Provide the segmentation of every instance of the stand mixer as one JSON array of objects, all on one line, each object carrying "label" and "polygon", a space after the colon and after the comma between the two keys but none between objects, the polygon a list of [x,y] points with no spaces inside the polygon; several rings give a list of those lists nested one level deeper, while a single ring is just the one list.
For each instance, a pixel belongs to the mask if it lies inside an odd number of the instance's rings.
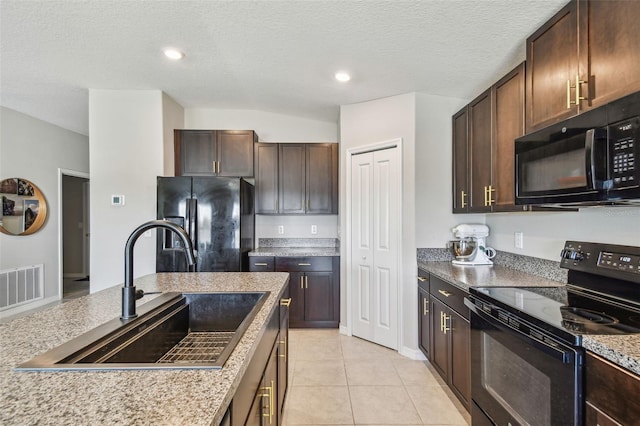
[{"label": "stand mixer", "polygon": [[485,239],[489,234],[489,229],[486,225],[480,224],[461,224],[451,229],[454,235],[458,239],[450,241],[448,245],[452,250],[456,258],[452,263],[459,265],[492,265],[493,263],[490,259],[494,258],[496,253],[494,249],[490,247],[486,247]]}]

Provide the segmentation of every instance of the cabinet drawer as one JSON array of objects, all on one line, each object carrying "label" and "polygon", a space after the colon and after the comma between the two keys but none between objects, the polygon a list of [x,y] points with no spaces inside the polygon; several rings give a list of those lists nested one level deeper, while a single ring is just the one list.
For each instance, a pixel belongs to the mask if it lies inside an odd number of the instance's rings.
[{"label": "cabinet drawer", "polygon": [[419,288],[423,289],[424,291],[429,292],[430,287],[429,285],[429,281],[430,277],[429,273],[421,269],[418,269],[418,273],[417,278]]},{"label": "cabinet drawer", "polygon": [[271,272],[275,271],[275,258],[272,256],[249,256],[249,272]]},{"label": "cabinet drawer", "polygon": [[587,352],[585,367],[585,390],[587,402],[615,420],[622,424],[635,424],[640,417],[640,401],[637,397],[640,393],[640,377],[594,354]]},{"label": "cabinet drawer", "polygon": [[291,272],[318,271],[332,271],[332,257],[315,257],[276,257],[275,264],[276,271]]},{"label": "cabinet drawer", "polygon": [[449,283],[435,276],[430,276],[430,293],[448,306],[462,315],[465,319],[469,320],[469,310],[464,304],[464,299],[468,294],[468,293]]}]

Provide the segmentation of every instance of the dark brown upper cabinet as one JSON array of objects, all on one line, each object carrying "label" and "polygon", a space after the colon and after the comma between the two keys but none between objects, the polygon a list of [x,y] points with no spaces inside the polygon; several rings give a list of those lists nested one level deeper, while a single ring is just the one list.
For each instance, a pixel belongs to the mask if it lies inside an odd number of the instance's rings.
[{"label": "dark brown upper cabinet", "polygon": [[256,166],[256,214],[338,214],[338,145],[334,143],[262,143],[257,145]]},{"label": "dark brown upper cabinet", "polygon": [[516,210],[523,210],[522,206],[515,206],[514,177],[514,139],[524,134],[524,87],[525,71],[523,62],[460,111],[453,116],[453,213],[481,213]]},{"label": "dark brown upper cabinet", "polygon": [[213,176],[236,177],[254,177],[254,146],[258,138],[254,131],[250,130],[191,130],[175,129],[174,134],[175,176]]},{"label": "dark brown upper cabinet", "polygon": [[624,0],[598,1],[589,0],[573,0],[527,39],[526,131],[531,132],[611,101],[640,90],[640,33],[637,29],[637,24],[640,19],[640,2]]},{"label": "dark brown upper cabinet", "polygon": [[255,178],[256,182],[255,195],[256,200],[255,205],[256,213],[263,214],[278,214],[278,168],[279,144],[275,143],[258,143],[255,147]]}]

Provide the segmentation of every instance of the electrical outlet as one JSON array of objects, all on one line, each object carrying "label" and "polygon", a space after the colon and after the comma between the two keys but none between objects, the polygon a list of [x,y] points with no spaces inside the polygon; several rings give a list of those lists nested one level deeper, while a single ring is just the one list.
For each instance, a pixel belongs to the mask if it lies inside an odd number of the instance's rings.
[{"label": "electrical outlet", "polygon": [[283,225],[279,225],[278,228],[278,234],[282,235],[283,233],[284,235],[284,227]]},{"label": "electrical outlet", "polygon": [[317,234],[317,225],[311,225],[311,234]]},{"label": "electrical outlet", "polygon": [[523,249],[523,233],[521,232],[515,232],[514,235],[514,244],[515,248]]}]

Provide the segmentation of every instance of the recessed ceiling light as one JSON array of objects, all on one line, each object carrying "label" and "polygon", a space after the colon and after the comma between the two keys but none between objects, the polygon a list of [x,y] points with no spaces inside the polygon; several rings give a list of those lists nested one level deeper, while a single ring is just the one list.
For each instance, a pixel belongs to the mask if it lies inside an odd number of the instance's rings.
[{"label": "recessed ceiling light", "polygon": [[184,53],[180,52],[179,50],[173,49],[165,49],[164,52],[165,56],[173,60],[177,60],[181,59],[185,56]]},{"label": "recessed ceiling light", "polygon": [[348,82],[351,78],[351,77],[348,73],[343,71],[338,71],[340,72],[336,72],[335,77],[339,82]]}]

